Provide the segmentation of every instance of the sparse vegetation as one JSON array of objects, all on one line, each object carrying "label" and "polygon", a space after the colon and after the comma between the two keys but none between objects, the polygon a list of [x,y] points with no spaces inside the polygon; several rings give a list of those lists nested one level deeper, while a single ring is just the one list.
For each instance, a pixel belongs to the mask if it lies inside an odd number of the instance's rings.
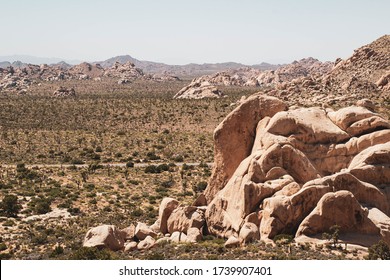
[{"label": "sparse vegetation", "polygon": [[[225,240],[207,236],[198,244],[163,244],[146,252],[135,251],[130,253],[116,252],[81,247],[83,237],[90,227],[100,224],[112,224],[122,228],[134,222],[141,221],[150,224],[156,220],[159,204],[165,196],[176,198],[180,203],[190,205],[205,188],[212,170],[207,163],[213,162],[213,145],[212,134],[215,127],[234,107],[228,106],[244,96],[255,92],[259,88],[221,88],[229,97],[217,100],[171,100],[172,96],[188,81],[162,84],[135,82],[129,87],[120,87],[104,82],[97,87],[95,82],[86,81],[77,85],[76,91],[81,94],[74,98],[53,99],[47,95],[55,87],[54,83],[44,83],[39,87],[32,87],[32,96],[0,96],[0,171],[0,189],[1,211],[4,218],[1,222],[1,259],[217,259],[299,259],[312,258],[319,259],[340,258],[324,250],[299,249],[290,236],[279,236],[281,245],[273,249],[258,241],[243,248],[227,249],[223,246]],[[58,208],[69,212],[73,217],[47,220],[26,218],[35,215],[42,215]],[[71,81],[63,81],[66,86]]]}]

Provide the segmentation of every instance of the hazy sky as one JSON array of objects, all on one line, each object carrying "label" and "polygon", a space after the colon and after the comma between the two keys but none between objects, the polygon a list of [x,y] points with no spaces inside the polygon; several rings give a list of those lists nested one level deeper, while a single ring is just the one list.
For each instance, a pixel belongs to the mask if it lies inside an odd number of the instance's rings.
[{"label": "hazy sky", "polygon": [[136,0],[0,0],[0,55],[25,54],[44,57],[57,57],[90,61],[103,60],[116,55],[128,54],[138,59],[175,64],[234,61],[249,64],[259,63],[263,61],[275,63],[286,62],[310,56],[323,60],[334,60],[338,57],[349,57],[355,49],[374,40],[382,35],[390,33],[390,0],[267,0],[199,0],[195,1],[183,0]]}]

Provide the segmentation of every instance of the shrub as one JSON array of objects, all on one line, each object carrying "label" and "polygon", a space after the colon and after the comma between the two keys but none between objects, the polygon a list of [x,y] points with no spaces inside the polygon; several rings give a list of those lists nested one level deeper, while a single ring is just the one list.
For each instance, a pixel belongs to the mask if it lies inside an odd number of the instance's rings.
[{"label": "shrub", "polygon": [[33,244],[40,245],[47,243],[48,236],[44,233],[38,233],[33,235],[31,241]]},{"label": "shrub", "polygon": [[130,168],[134,167],[134,163],[131,161],[130,161],[126,163],[126,167],[129,168]]},{"label": "shrub", "polygon": [[390,260],[390,249],[388,245],[382,240],[380,240],[379,243],[375,244],[369,248],[369,252],[368,259],[373,260],[381,259],[382,260]]},{"label": "shrub", "polygon": [[176,162],[183,162],[184,160],[183,156],[179,155],[176,156],[176,158],[175,156],[173,160]]},{"label": "shrub", "polygon": [[165,188],[169,188],[173,186],[174,185],[174,181],[172,180],[169,180],[161,182],[161,186]]},{"label": "shrub", "polygon": [[95,152],[99,153],[102,152],[102,149],[99,145],[97,148],[96,146]]},{"label": "shrub", "polygon": [[14,195],[6,195],[3,199],[0,205],[1,211],[5,216],[10,217],[16,217],[21,207],[18,202],[18,198]]},{"label": "shrub", "polygon": [[333,225],[329,230],[331,232],[326,233],[326,232],[322,234],[322,238],[325,239],[334,241],[333,242],[333,246],[336,247],[339,239],[340,228],[341,227],[337,225]]},{"label": "shrub", "polygon": [[101,250],[97,248],[91,247],[82,247],[77,250],[71,254],[70,259],[77,260],[110,260],[114,259],[112,253],[106,249]]},{"label": "shrub", "polygon": [[157,166],[157,169],[161,171],[159,172],[165,171],[169,171],[169,165],[165,164],[161,164]]},{"label": "shrub", "polygon": [[64,253],[64,250],[62,246],[61,245],[57,245],[54,249],[50,255],[51,259],[52,258],[56,257]]},{"label": "shrub", "polygon": [[280,244],[287,244],[291,243],[294,239],[294,236],[286,234],[280,234],[276,235],[273,239],[274,242]]},{"label": "shrub", "polygon": [[0,243],[0,251],[3,251],[7,249],[7,247],[5,243]]},{"label": "shrub", "polygon": [[35,204],[34,210],[36,214],[45,214],[51,211],[51,209],[50,202],[46,199],[39,199]]},{"label": "shrub", "polygon": [[157,171],[157,167],[154,165],[150,165],[146,166],[146,167],[144,171],[146,173],[158,173]]},{"label": "shrub", "polygon": [[73,159],[71,162],[71,164],[80,165],[86,163],[80,159]]},{"label": "shrub", "polygon": [[148,152],[146,156],[147,156],[149,160],[158,160],[161,158],[158,156],[153,152]]},{"label": "shrub", "polygon": [[196,186],[196,191],[199,192],[203,192],[206,188],[208,184],[206,183],[208,182],[202,181],[200,183],[199,181],[197,185]]}]

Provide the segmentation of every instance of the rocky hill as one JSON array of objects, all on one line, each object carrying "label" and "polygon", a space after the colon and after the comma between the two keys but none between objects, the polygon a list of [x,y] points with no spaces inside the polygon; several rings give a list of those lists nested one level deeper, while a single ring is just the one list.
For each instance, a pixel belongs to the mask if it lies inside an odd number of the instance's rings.
[{"label": "rocky hill", "polygon": [[28,92],[28,88],[33,84],[37,84],[44,81],[78,80],[93,80],[97,82],[101,81],[104,78],[110,78],[117,79],[118,84],[130,83],[137,79],[157,81],[174,81],[179,79],[177,77],[164,73],[152,75],[146,74],[140,69],[135,67],[135,65],[129,62],[122,64],[118,62],[111,67],[105,69],[99,64],[93,64],[85,62],[74,66],[70,66],[64,62],[52,65],[43,64],[39,65],[30,64],[24,65],[18,65],[18,67],[9,66],[5,68],[0,68],[0,92],[24,94]]},{"label": "rocky hill", "polygon": [[316,79],[317,77],[321,77],[326,74],[331,70],[333,64],[329,62],[324,63],[314,58],[306,58],[280,67],[275,70],[267,70],[263,71],[255,68],[247,67],[227,70],[210,75],[206,75],[193,79],[191,83],[180,91],[181,92],[189,88],[193,85],[196,85],[200,83],[207,83],[216,86],[253,86],[274,87],[279,88],[285,86],[291,82],[301,79]]},{"label": "rocky hill", "polygon": [[337,60],[334,67],[330,73],[324,78],[324,82],[338,89],[349,90],[349,91],[360,90],[383,89],[383,87],[389,89],[390,65],[390,35],[386,35],[379,38],[373,42],[354,51],[353,55],[347,59],[343,60]]},{"label": "rocky hill", "polygon": [[[118,56],[108,59],[104,61],[97,62],[105,68],[111,67],[117,62],[123,64],[127,62],[133,63],[136,67],[142,69],[145,73],[156,74],[167,73],[171,75],[178,76],[191,76],[189,77],[197,76],[206,75],[231,69],[236,69],[248,67],[248,66],[243,64],[231,62],[221,63],[211,63],[197,64],[193,63],[184,65],[168,65],[168,64],[146,61],[139,60],[134,58],[129,55],[124,55],[122,56]],[[267,63],[260,63],[249,67],[254,68],[260,70],[272,70],[276,69],[281,65],[275,65]]]}]

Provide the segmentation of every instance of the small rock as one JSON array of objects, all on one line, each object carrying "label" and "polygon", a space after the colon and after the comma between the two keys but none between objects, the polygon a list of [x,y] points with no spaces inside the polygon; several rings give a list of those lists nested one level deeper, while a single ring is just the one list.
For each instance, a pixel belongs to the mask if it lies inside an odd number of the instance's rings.
[{"label": "small rock", "polygon": [[140,241],[137,246],[137,249],[142,250],[146,250],[151,248],[155,245],[156,241],[153,237],[149,236],[147,236],[144,240]]},{"label": "small rock", "polygon": [[236,237],[232,235],[232,236],[229,237],[227,241],[226,241],[224,245],[226,248],[230,248],[239,247],[240,245],[240,240]]},{"label": "small rock", "polygon": [[132,251],[137,249],[137,242],[133,241],[134,242],[127,243],[125,246],[125,247],[124,251],[127,252]]}]

